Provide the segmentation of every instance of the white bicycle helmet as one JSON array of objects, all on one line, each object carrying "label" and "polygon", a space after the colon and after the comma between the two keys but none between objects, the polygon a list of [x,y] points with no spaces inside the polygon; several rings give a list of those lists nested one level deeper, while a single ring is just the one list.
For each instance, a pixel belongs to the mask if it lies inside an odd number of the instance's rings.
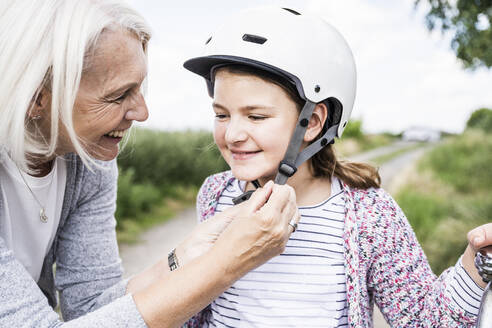
[{"label": "white bicycle helmet", "polygon": [[[353,55],[347,43],[339,32],[320,17],[302,14],[287,8],[262,7],[245,11],[231,18],[207,40],[203,55],[186,61],[183,67],[205,78],[210,96],[213,96],[213,70],[218,67],[233,64],[251,66],[274,74],[294,85],[301,99],[307,101],[299,116],[298,122],[283,161],[280,164],[276,182],[282,184],[294,173],[301,164],[342,134],[352,112],[356,89],[356,70]],[[326,122],[324,135],[314,142],[300,153],[299,152],[307,125],[316,104],[324,101],[329,105],[331,117]]]}]

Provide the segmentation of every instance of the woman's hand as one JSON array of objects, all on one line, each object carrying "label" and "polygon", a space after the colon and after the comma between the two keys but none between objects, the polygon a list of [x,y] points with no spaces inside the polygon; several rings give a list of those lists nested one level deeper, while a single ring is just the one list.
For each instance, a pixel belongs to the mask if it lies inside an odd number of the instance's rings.
[{"label": "woman's hand", "polygon": [[295,194],[291,187],[275,185],[271,182],[254,192],[249,200],[217,215],[198,226],[185,241],[178,246],[176,251],[180,267],[170,274],[166,258],[144,272],[132,278],[127,287],[127,292],[132,293],[138,309],[149,327],[173,327],[181,324],[192,315],[202,309],[238,279],[251,270],[282,252],[293,229],[289,224],[291,219],[299,220]]},{"label": "woman's hand", "polygon": [[293,190],[287,191],[291,187],[274,186],[273,182],[268,182],[264,187],[257,189],[249,200],[238,205],[231,207],[196,226],[190,235],[181,243],[176,247],[176,255],[181,266],[203,254],[211,248],[219,237],[232,221],[240,217],[247,219],[251,218],[258,210],[262,208],[269,199],[274,189],[278,195],[274,197],[270,206],[277,205],[285,207],[286,203],[278,204],[280,202],[285,202],[292,201],[289,208],[297,211],[295,204],[295,195]]},{"label": "woman's hand", "polygon": [[217,239],[211,250],[217,260],[216,265],[221,267],[227,280],[236,280],[248,272],[283,252],[293,228],[288,224],[294,217],[297,223],[300,217],[297,207],[295,192],[290,186],[273,185],[270,197],[265,204],[269,191],[254,193],[249,202],[245,203],[243,211],[232,221]]},{"label": "woman's hand", "polygon": [[462,262],[464,267],[468,273],[474,280],[479,286],[485,287],[486,285],[483,281],[478,272],[474,264],[475,256],[478,250],[486,246],[492,245],[492,223],[489,223],[478,227],[472,230],[468,234],[468,239],[469,243],[467,248],[464,253]]},{"label": "woman's hand", "polygon": [[269,199],[273,186],[273,182],[269,182],[262,188],[258,188],[249,200],[238,205],[227,208],[225,211],[216,214],[207,220],[197,225],[184,241],[179,244],[176,248],[176,255],[181,266],[187,263],[210,250],[210,249],[217,239],[230,223],[236,218],[241,215],[246,216],[252,215],[255,210],[263,205]]}]

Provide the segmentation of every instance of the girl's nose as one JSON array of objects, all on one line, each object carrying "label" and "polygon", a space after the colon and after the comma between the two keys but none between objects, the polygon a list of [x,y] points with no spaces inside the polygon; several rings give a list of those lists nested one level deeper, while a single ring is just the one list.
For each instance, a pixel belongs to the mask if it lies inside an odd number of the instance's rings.
[{"label": "girl's nose", "polygon": [[131,121],[137,121],[141,122],[147,120],[148,116],[149,115],[147,106],[144,98],[141,92],[139,92],[135,97],[133,102],[130,108],[126,113],[125,115],[125,119]]},{"label": "girl's nose", "polygon": [[228,124],[226,130],[225,137],[225,141],[228,143],[235,143],[239,142],[244,141],[248,138],[248,134],[241,120],[237,119],[231,119]]}]

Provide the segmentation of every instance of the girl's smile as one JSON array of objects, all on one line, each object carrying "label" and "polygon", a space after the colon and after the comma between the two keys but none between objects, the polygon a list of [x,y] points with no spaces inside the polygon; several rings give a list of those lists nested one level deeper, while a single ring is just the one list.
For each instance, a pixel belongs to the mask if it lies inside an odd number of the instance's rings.
[{"label": "girl's smile", "polygon": [[261,152],[261,150],[255,151],[243,151],[239,150],[229,149],[234,160],[246,160],[250,159],[255,156]]},{"label": "girl's smile", "polygon": [[279,86],[252,75],[232,73],[225,69],[219,69],[215,74],[214,101],[213,106],[216,117],[214,132],[214,139],[223,157],[231,168],[235,177],[241,180],[250,181],[258,179],[269,179],[273,178],[284,155],[297,120],[298,112],[295,102],[289,99],[285,91]]}]

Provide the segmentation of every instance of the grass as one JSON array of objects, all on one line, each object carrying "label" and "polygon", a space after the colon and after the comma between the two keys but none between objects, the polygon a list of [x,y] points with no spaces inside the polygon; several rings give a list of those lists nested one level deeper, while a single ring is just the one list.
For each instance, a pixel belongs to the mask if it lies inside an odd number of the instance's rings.
[{"label": "grass", "polygon": [[136,243],[141,233],[154,226],[165,222],[176,215],[180,211],[195,204],[195,199],[198,188],[194,187],[178,187],[173,196],[167,197],[163,199],[157,204],[152,207],[148,212],[141,213],[134,217],[124,218],[119,218],[117,226],[117,238],[119,243]]},{"label": "grass", "polygon": [[489,222],[492,215],[492,199],[490,195],[492,191],[492,170],[483,166],[492,162],[492,135],[468,131],[464,134],[448,140],[443,144],[436,147],[422,158],[415,172],[408,177],[406,185],[396,194],[396,200],[405,213],[417,236],[426,254],[434,272],[438,274],[448,267],[455,264],[467,245],[466,233],[475,227]]}]

